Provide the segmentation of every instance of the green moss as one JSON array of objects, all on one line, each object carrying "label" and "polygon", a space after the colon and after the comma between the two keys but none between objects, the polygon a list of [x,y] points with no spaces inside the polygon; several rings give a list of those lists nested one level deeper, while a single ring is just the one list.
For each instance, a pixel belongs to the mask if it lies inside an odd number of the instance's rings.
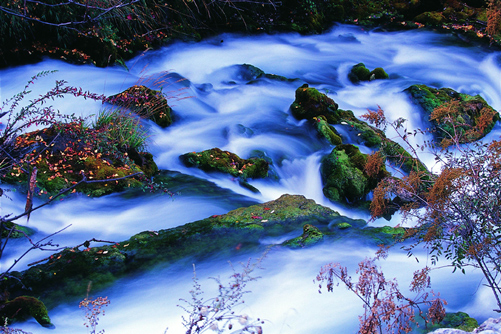
[{"label": "green moss", "polygon": [[214,148],[207,151],[186,153],[180,157],[181,161],[188,167],[197,167],[205,171],[216,171],[226,173],[236,177],[241,177],[244,181],[248,178],[265,178],[268,174],[268,162],[264,159],[258,158],[242,159],[235,154],[227,151],[223,151],[218,148]]},{"label": "green moss", "polygon": [[427,167],[419,160],[411,156],[406,150],[402,148],[400,144],[392,141],[386,141],[382,146],[382,151],[386,156],[386,158],[396,166],[400,168],[404,171],[408,173],[411,171],[429,172],[428,171]]},{"label": "green moss", "polygon": [[371,71],[370,73],[370,77],[376,79],[388,79],[389,77],[389,76],[382,67],[378,67]]},{"label": "green moss", "polygon": [[363,230],[362,229],[362,233],[371,238],[375,243],[387,245],[400,241],[403,237],[405,233],[405,229],[401,227],[396,227],[384,226],[382,227],[370,227]]},{"label": "green moss", "polygon": [[323,191],[326,196],[334,202],[351,203],[362,201],[368,192],[366,187],[367,185],[367,179],[359,168],[356,167],[356,163],[352,161],[349,155],[344,149],[352,146],[340,145],[344,148],[335,147],[329,155],[323,158],[321,168],[321,172],[324,185]]},{"label": "green moss", "polygon": [[476,319],[470,317],[467,313],[463,312],[457,312],[455,313],[446,313],[445,317],[440,323],[428,326],[430,331],[440,328],[452,328],[462,330],[467,332],[471,332],[480,325],[478,324]]},{"label": "green moss", "polygon": [[0,320],[5,324],[5,318],[9,322],[20,320],[26,320],[30,317],[33,317],[41,326],[46,327],[53,328],[54,326],[51,322],[47,309],[44,303],[35,297],[27,296],[21,296],[9,301],[8,301],[0,307]]},{"label": "green moss", "polygon": [[141,232],[124,241],[111,245],[99,247],[88,247],[84,249],[67,249],[52,256],[47,262],[33,266],[23,272],[12,272],[13,278],[0,282],[2,290],[6,289],[13,294],[23,290],[22,282],[31,289],[32,293],[43,298],[48,306],[52,307],[64,300],[85,296],[88,283],[92,281],[93,292],[105,287],[124,275],[150,268],[155,265],[173,263],[183,259],[204,258],[213,254],[233,254],[238,251],[255,249],[262,246],[260,241],[263,237],[284,235],[301,229],[305,224],[326,226],[340,214],[328,208],[318,205],[313,201],[300,196],[283,195],[276,200],[231,211],[224,215],[216,215],[202,220],[166,230]]},{"label": "green moss", "polygon": [[330,154],[322,159],[321,169],[321,173],[324,186],[323,191],[326,197],[334,201],[349,204],[360,204],[364,201],[366,196],[371,190],[375,188],[378,182],[389,174],[383,166],[380,172],[376,177],[368,177],[364,170],[367,159],[365,154],[361,153],[359,149],[353,145],[343,144],[335,147]]},{"label": "green moss", "polygon": [[366,68],[365,64],[361,63],[353,66],[348,76],[348,77],[352,83],[356,84],[362,81],[367,81],[379,79],[388,79],[389,77],[387,73],[386,73],[382,67],[378,67],[371,71]]},{"label": "green moss", "polygon": [[339,106],[331,99],[314,88],[310,88],[307,84],[305,84],[298,88],[295,93],[295,100],[291,107],[292,115],[297,119],[312,119],[321,115],[325,116],[327,120],[331,123],[329,119],[331,115],[335,113]]},{"label": "green moss", "polygon": [[[29,227],[16,224],[15,224],[11,222],[4,222],[2,231],[1,236],[3,238],[7,238],[5,237],[9,236],[9,238],[20,238],[33,235],[35,232],[35,230]],[[10,232],[11,229],[14,229],[11,233]]]},{"label": "green moss", "polygon": [[421,23],[426,24],[433,25],[437,26],[442,24],[445,19],[444,15],[440,12],[424,12],[415,17],[414,20]]},{"label": "green moss", "polygon": [[303,225],[303,234],[299,237],[285,241],[282,245],[292,248],[302,248],[309,247],[322,241],[324,236],[322,232],[316,227],[310,224]]},{"label": "green moss", "polygon": [[317,130],[321,136],[322,136],[327,139],[328,142],[333,145],[337,145],[342,144],[342,140],[341,137],[335,128],[328,124],[326,118],[322,115],[318,117],[314,117],[313,120],[315,123]]},{"label": "green moss", "polygon": [[366,68],[365,64],[361,63],[357,64],[352,67],[350,72],[348,75],[348,77],[352,83],[358,83],[361,81],[369,81],[371,76],[371,74],[370,70]]},{"label": "green moss", "polygon": [[352,227],[352,225],[350,225],[350,224],[346,222],[344,222],[336,224],[336,226],[337,228],[342,230],[347,229]]}]

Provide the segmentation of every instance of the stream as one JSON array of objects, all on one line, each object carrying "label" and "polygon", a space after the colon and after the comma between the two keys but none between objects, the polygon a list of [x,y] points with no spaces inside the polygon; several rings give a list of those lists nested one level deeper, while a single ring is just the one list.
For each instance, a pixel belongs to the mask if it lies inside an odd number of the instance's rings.
[{"label": "stream", "polygon": [[[406,117],[409,129],[427,127],[417,106],[413,105],[403,90],[413,84],[425,84],[436,88],[446,87],[472,95],[480,94],[494,109],[501,110],[501,52],[465,43],[456,36],[421,30],[394,32],[370,31],[357,26],[339,25],[323,35],[306,36],[287,34],[248,36],[225,34],[197,43],[178,42],[155,51],[149,51],[127,62],[127,68],[118,66],[105,68],[71,65],[61,61],[47,59],[39,63],[0,70],[0,101],[20,92],[30,77],[41,71],[58,70],[33,86],[32,98],[50,89],[56,80],[64,79],[71,85],[105,95],[116,94],[135,84],[144,84],[156,89],[162,89],[174,111],[174,124],[165,129],[148,123],[151,135],[148,148],[159,167],[204,179],[217,185],[219,190],[209,196],[193,191],[181,192],[173,197],[147,194],[133,198],[117,194],[96,198],[76,196],[43,208],[32,214],[28,225],[38,230],[33,239],[42,238],[70,224],[68,229],[52,238],[58,244],[71,246],[92,238],[104,240],[121,241],[141,231],[165,229],[224,213],[241,206],[273,200],[284,194],[300,194],[351,218],[369,219],[367,213],[332,203],[323,195],[319,160],[333,149],[306,124],[292,117],[289,108],[295,98],[295,90],[305,82],[331,97],[343,109],[351,109],[358,118],[369,109],[383,108],[389,120]],[[363,243],[347,240],[305,249],[273,248],[262,261],[262,268],[254,272],[260,279],[249,283],[243,303],[235,311],[264,320],[263,331],[270,334],[355,333],[363,310],[360,300],[340,285],[333,293],[318,293],[318,285],[313,282],[321,266],[330,262],[341,262],[354,272],[359,261],[374,255],[375,247]],[[192,262],[188,259],[177,264],[122,278],[113,286],[102,291],[91,291],[91,296],[107,296],[111,301],[97,327],[110,334],[145,333],[183,333],[181,316],[186,315],[178,305],[180,298],[189,299],[193,273]],[[277,177],[248,181],[261,192],[253,193],[227,175],[208,173],[184,166],[179,159],[180,154],[217,147],[247,158],[260,151],[273,161],[272,174]],[[480,271],[470,270],[464,275],[445,268],[432,271],[432,288],[448,301],[447,312],[465,311],[480,321],[496,315],[491,294],[482,284]],[[197,276],[207,297],[213,295],[218,285],[208,277],[220,277],[224,282],[232,272],[229,260],[237,271],[240,262],[260,258],[270,240],[262,240],[263,248],[255,252],[242,254],[236,251],[230,259],[213,253],[207,260],[195,263]],[[42,328],[34,319],[14,325],[32,333],[87,333],[83,311],[75,304],[61,304],[49,313],[55,329]],[[380,263],[387,278],[396,277],[405,292],[414,271],[429,262],[423,252],[418,263],[395,246],[388,259]],[[101,103],[66,98],[54,101],[54,106],[64,113],[88,116],[91,121],[102,107]],[[391,80],[379,80],[353,85],[347,76],[352,66],[362,61],[368,68],[383,67]],[[24,194],[9,192],[11,199],[0,198],[1,215],[24,211]],[[251,64],[270,74],[280,75],[296,81],[261,79],[251,83],[247,73],[242,70],[241,64]],[[14,240],[0,261],[2,271],[27,248],[26,240]],[[32,252],[15,267],[20,271],[30,263],[50,256],[45,252]],[[401,216],[395,215],[390,222],[379,218],[373,226],[397,225]],[[419,156],[431,169],[436,168],[432,155],[425,152]],[[501,134],[499,122],[484,141],[497,140]],[[369,148],[360,145],[361,152],[371,152]],[[428,138],[416,137],[413,142],[418,143]],[[398,140],[389,131],[388,137]]]}]

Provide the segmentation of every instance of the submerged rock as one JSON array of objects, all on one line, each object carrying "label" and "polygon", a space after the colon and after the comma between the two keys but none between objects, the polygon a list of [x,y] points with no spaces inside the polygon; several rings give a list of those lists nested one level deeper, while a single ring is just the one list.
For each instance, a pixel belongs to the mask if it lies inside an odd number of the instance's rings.
[{"label": "submerged rock", "polygon": [[262,70],[254,65],[248,64],[241,65],[234,65],[239,67],[241,76],[245,80],[250,84],[259,79],[266,78],[272,80],[282,81],[287,82],[292,82],[298,79],[289,79],[283,76],[272,74],[266,73]]},{"label": "submerged rock", "polygon": [[135,85],[120,93],[107,98],[108,103],[129,109],[138,114],[139,116],[144,117],[153,121],[161,127],[169,127],[172,123],[172,109],[168,104],[167,100],[161,91],[153,90],[147,87],[140,85]]},{"label": "submerged rock", "polygon": [[303,225],[303,234],[299,237],[286,241],[282,245],[292,248],[303,248],[311,246],[318,243],[323,240],[324,235],[318,228],[310,224]]},{"label": "submerged rock", "polygon": [[236,154],[216,148],[212,148],[201,152],[193,152],[184,154],[180,156],[181,161],[188,167],[196,167],[206,171],[216,171],[226,173],[244,180],[248,178],[265,178],[268,174],[268,163],[265,159],[259,158],[242,159]]},{"label": "submerged rock", "polygon": [[449,139],[455,135],[459,136],[460,143],[469,143],[480,139],[490,132],[496,123],[500,118],[499,113],[489,106],[485,100],[479,95],[473,96],[466,94],[459,93],[453,89],[447,88],[436,89],[425,85],[413,85],[405,90],[411,97],[413,101],[422,108],[434,127],[435,137],[442,145],[447,146]]},{"label": "submerged rock", "polygon": [[[0,288],[18,296],[23,295],[28,287],[32,294],[39,296],[51,308],[64,301],[82,298],[88,293],[87,288],[91,281],[93,289],[98,290],[111,284],[120,277],[140,271],[147,270],[159,264],[166,265],[182,261],[197,261],[214,255],[233,254],[248,251],[263,250],[270,247],[269,243],[263,244],[260,239],[279,239],[283,236],[303,232],[302,236],[293,243],[299,247],[311,246],[322,239],[333,240],[352,238],[367,238],[369,228],[364,220],[355,220],[341,216],[336,212],[300,195],[283,195],[279,198],[266,203],[242,207],[222,215],[215,215],[208,218],[165,230],[141,232],[124,241],[100,247],[92,247],[89,241],[83,243],[84,250],[79,247],[69,248],[51,256],[42,263],[33,266],[22,272],[12,272],[11,277],[0,283]],[[368,239],[371,244],[380,243],[377,232]],[[340,223],[347,223],[352,227],[343,229],[336,228]]]}]

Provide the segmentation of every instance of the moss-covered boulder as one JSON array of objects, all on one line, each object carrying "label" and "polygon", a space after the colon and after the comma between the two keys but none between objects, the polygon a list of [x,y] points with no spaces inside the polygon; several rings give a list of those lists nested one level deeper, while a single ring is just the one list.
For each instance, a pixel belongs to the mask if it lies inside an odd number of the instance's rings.
[{"label": "moss-covered boulder", "polygon": [[434,128],[436,138],[442,145],[447,146],[450,138],[457,135],[461,143],[466,143],[475,141],[483,137],[490,132],[500,117],[498,112],[488,105],[486,101],[479,95],[473,96],[466,94],[459,93],[453,89],[447,88],[436,89],[425,85],[412,85],[404,91],[409,94],[413,101],[421,107],[424,111],[426,116],[431,122]]},{"label": "moss-covered boulder", "polygon": [[[362,144],[381,151],[384,159],[407,172],[414,171],[426,172],[427,168],[422,162],[412,156],[399,144],[387,138],[384,132],[355,117],[352,111],[339,109],[336,103],[330,98],[305,84],[296,90],[296,98],[291,107],[292,114],[298,119],[311,119],[319,134],[336,147],[330,154],[323,158],[321,170],[324,184],[324,194],[333,201],[345,203],[362,203],[367,194],[375,188],[378,182],[388,174],[383,168],[377,176],[368,178],[364,170],[367,157],[357,149],[352,149],[353,145],[342,145],[343,140],[340,134],[332,125],[337,125],[344,129],[343,135],[347,135],[350,141],[358,144]],[[343,150],[349,150],[349,154]],[[356,165],[351,163],[357,161]]]},{"label": "moss-covered boulder", "polygon": [[321,93],[317,89],[308,87],[308,84],[304,84],[295,91],[295,100],[290,108],[293,116],[298,120],[305,119],[311,119],[323,115],[329,123],[333,123],[333,119],[337,119],[336,112],[338,110],[338,106],[332,99]]},{"label": "moss-covered boulder", "polygon": [[352,83],[356,84],[362,81],[370,81],[380,79],[388,79],[389,77],[387,73],[386,73],[382,67],[378,67],[371,71],[367,69],[364,63],[360,63],[353,66],[350,71],[348,77]]},{"label": "moss-covered boulder", "polygon": [[368,176],[365,171],[365,167],[367,160],[367,155],[363,154],[356,146],[349,144],[343,144],[335,147],[329,155],[325,156],[322,160],[321,169],[321,173],[324,186],[323,191],[325,196],[334,201],[349,204],[355,204],[364,202],[367,194],[374,188],[380,180],[389,175],[384,166],[381,166],[379,173],[375,176]]},{"label": "moss-covered boulder", "polygon": [[443,320],[436,324],[429,324],[427,330],[421,332],[427,332],[435,330],[441,328],[449,328],[458,329],[467,332],[472,332],[475,328],[479,327],[478,321],[475,319],[470,317],[467,313],[463,312],[457,312],[453,313],[446,313],[446,314]]},{"label": "moss-covered boulder", "polygon": [[2,324],[26,320],[32,317],[41,325],[48,328],[53,328],[54,326],[51,322],[47,309],[44,303],[35,297],[29,296],[20,296],[12,300],[4,303],[0,303],[0,320]]},{"label": "moss-covered boulder", "polygon": [[181,161],[188,167],[196,167],[208,172],[212,171],[223,172],[242,179],[245,180],[249,178],[263,178],[267,176],[268,172],[268,163],[265,159],[259,158],[242,159],[236,154],[216,148],[212,148],[201,152],[192,152],[184,154],[180,157]]},{"label": "moss-covered boulder", "polygon": [[282,245],[292,248],[303,248],[311,246],[318,243],[322,241],[324,236],[320,229],[310,224],[303,225],[303,234],[296,238],[285,241]]},{"label": "moss-covered boulder", "polygon": [[147,87],[140,85],[135,85],[120,93],[107,98],[108,103],[129,109],[133,111],[142,117],[144,117],[153,121],[161,127],[167,127],[172,124],[172,109],[168,104],[167,100],[161,91],[153,90]]},{"label": "moss-covered boulder", "polygon": [[127,178],[115,181],[105,182],[94,182],[98,180],[119,179],[135,173],[140,173],[151,176],[156,172],[157,168],[150,154],[136,151],[130,148],[126,149],[110,139],[106,129],[94,129],[86,127],[80,123],[69,123],[55,125],[49,128],[27,133],[17,137],[10,154],[19,161],[0,175],[0,179],[5,182],[27,188],[28,176],[25,170],[37,168],[37,195],[54,196],[62,190],[73,186],[85,177],[91,183],[81,183],[74,190],[93,196],[100,196],[111,193],[122,191],[131,187],[142,187],[142,182],[135,178]]}]

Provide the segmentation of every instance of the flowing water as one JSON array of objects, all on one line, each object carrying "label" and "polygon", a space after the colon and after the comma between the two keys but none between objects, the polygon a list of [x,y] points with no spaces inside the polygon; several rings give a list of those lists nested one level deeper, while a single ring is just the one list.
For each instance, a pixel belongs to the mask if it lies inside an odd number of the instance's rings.
[{"label": "flowing water", "polygon": [[[466,44],[454,36],[418,30],[403,32],[368,31],[354,26],[338,26],[323,35],[305,36],[286,34],[253,36],[223,35],[198,43],[177,43],[155,51],[150,51],[127,62],[128,69],[120,67],[101,68],[69,65],[60,61],[50,60],[0,71],[2,101],[19,92],[30,77],[43,70],[59,70],[33,86],[33,97],[48,90],[56,79],[65,79],[72,85],[101,94],[112,95],[140,82],[163,90],[175,112],[175,124],[164,130],[150,123],[150,149],[159,167],[206,179],[221,187],[216,194],[205,195],[188,190],[175,196],[148,195],[132,198],[117,194],[94,199],[78,196],[44,208],[33,214],[29,225],[37,229],[36,240],[70,224],[69,228],[54,237],[55,242],[71,246],[92,238],[119,241],[141,231],[169,228],[217,214],[221,214],[243,205],[276,199],[282,194],[301,194],[352,218],[369,218],[366,213],[336,205],[324,198],[319,170],[321,157],[332,150],[304,121],[296,121],[289,112],[296,88],[305,83],[326,93],[338,103],[340,108],[353,110],[357,117],[379,105],[391,120],[401,117],[408,119],[408,129],[427,127],[419,111],[402,91],[413,83],[448,88],[473,95],[480,94],[496,111],[501,109],[501,53]],[[333,293],[319,294],[313,281],[321,265],[334,261],[344,263],[354,270],[358,261],[374,254],[374,247],[348,240],[301,250],[274,248],[268,253],[256,275],[262,278],[249,284],[245,302],[235,311],[264,319],[264,333],[355,333],[362,306],[357,297],[340,287]],[[182,333],[180,298],[190,298],[192,267],[190,260],[165,268],[159,268],[122,279],[112,287],[93,295],[109,296],[111,303],[98,325],[109,333],[164,333]],[[240,186],[236,180],[223,175],[211,174],[183,166],[177,157],[184,153],[209,149],[214,147],[233,152],[244,158],[260,151],[273,161],[272,173],[276,178],[249,182],[261,192],[254,193]],[[481,320],[494,315],[490,294],[482,285],[480,272],[471,271],[466,275],[452,274],[450,268],[433,271],[432,285],[448,302],[447,311],[465,311]],[[207,297],[216,289],[215,283],[205,277],[220,276],[223,280],[232,273],[228,259],[238,268],[238,262],[259,258],[270,240],[263,240],[263,248],[256,253],[236,253],[231,259],[216,255],[195,265]],[[33,333],[86,333],[82,310],[75,304],[64,304],[50,311],[55,330],[43,329],[32,319],[19,326]],[[420,264],[396,248],[382,265],[387,277],[396,277],[403,289],[407,286],[414,271],[428,261],[422,255]],[[368,68],[383,67],[392,79],[352,85],[346,77],[352,65],[363,61]],[[53,102],[63,112],[86,116],[98,114],[100,103],[67,98]],[[267,73],[299,79],[291,82],[264,79],[248,84],[249,76],[242,69],[241,64],[252,64]],[[22,193],[9,192],[12,201],[2,198],[1,213],[20,212],[24,206]],[[3,270],[26,248],[26,241],[13,241],[1,264]],[[17,269],[24,269],[28,263],[47,257],[47,253],[33,252],[19,263]],[[497,125],[486,140],[499,138],[501,127]],[[433,156],[423,153],[421,158],[433,169]],[[389,224],[399,224],[399,216],[395,216]],[[372,224],[382,226],[389,222],[378,220]],[[368,148],[361,146],[363,152],[370,152]]]}]

